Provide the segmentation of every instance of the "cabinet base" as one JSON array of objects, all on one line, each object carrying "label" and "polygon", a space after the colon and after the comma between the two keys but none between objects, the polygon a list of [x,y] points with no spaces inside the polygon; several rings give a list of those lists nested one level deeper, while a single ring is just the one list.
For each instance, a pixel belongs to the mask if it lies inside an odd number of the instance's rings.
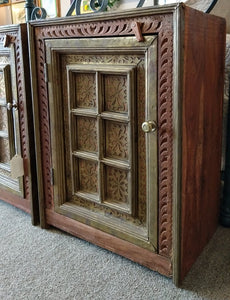
[{"label": "cabinet base", "polygon": [[87,225],[83,224],[59,214],[58,214],[51,210],[46,209],[46,216],[47,224],[56,227],[77,237],[88,241],[96,245],[127,258],[148,268],[168,277],[172,277],[172,265],[170,259],[151,252],[142,248],[132,244],[126,241],[110,235],[99,230],[92,228]]}]

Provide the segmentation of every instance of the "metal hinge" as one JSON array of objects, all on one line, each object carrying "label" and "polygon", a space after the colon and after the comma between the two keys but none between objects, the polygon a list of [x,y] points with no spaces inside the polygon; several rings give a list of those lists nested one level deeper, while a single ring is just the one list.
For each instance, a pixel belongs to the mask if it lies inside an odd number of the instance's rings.
[{"label": "metal hinge", "polygon": [[54,169],[52,168],[50,169],[51,177],[51,185],[54,185]]},{"label": "metal hinge", "polygon": [[48,83],[48,67],[47,63],[44,63],[44,78],[46,83]]}]

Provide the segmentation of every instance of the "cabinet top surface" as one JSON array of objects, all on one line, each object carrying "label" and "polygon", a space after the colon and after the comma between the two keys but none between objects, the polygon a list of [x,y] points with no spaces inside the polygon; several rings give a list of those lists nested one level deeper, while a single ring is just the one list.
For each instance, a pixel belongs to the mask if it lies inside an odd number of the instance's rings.
[{"label": "cabinet top surface", "polygon": [[25,26],[25,24],[9,24],[11,25],[0,26],[0,34],[2,33],[13,32],[13,31],[17,32],[21,29],[20,28]]},{"label": "cabinet top surface", "polygon": [[177,3],[161,6],[152,6],[141,8],[130,9],[126,10],[109,12],[94,13],[77,16],[64,17],[60,18],[55,18],[47,20],[41,20],[31,21],[30,24],[31,26],[36,27],[54,25],[66,25],[76,23],[88,22],[104,20],[110,20],[114,19],[114,20],[123,18],[127,17],[150,16],[148,15],[166,14],[175,12],[179,7],[185,6],[184,3]]}]

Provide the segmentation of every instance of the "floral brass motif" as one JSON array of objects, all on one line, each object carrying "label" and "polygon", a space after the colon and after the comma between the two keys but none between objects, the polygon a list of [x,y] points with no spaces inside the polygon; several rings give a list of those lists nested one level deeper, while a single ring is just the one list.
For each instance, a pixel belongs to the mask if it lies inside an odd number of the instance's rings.
[{"label": "floral brass motif", "polygon": [[117,122],[106,121],[105,123],[106,131],[106,156],[114,158],[123,159],[127,160],[128,158],[128,127],[126,124],[122,124]]},{"label": "floral brass motif", "polygon": [[62,67],[71,64],[79,63],[84,64],[92,63],[97,64],[135,64],[135,65],[139,63],[143,56],[139,55],[129,55],[131,56],[123,55],[115,56],[106,54],[102,55],[95,54],[93,58],[89,55],[63,55],[62,60],[63,64]]},{"label": "floral brass motif", "polygon": [[109,202],[114,202],[115,198],[117,203],[121,203],[128,204],[128,173],[125,171],[110,167],[106,167],[106,188],[107,186],[105,200]]},{"label": "floral brass motif", "polygon": [[127,80],[126,76],[118,75],[104,75],[105,98],[105,110],[116,112],[121,112],[126,113],[128,112],[127,93]]},{"label": "floral brass motif", "polygon": [[77,143],[76,148],[78,148],[74,150],[80,150],[92,152],[96,152],[98,151],[97,138],[97,124],[96,119],[92,118],[82,117],[77,117]]},{"label": "floral brass motif", "polygon": [[98,193],[98,167],[97,163],[81,159],[79,159],[79,190],[81,191],[93,193]]},{"label": "floral brass motif", "polygon": [[83,73],[85,74],[77,73],[76,74],[76,100],[77,104],[76,106],[80,108],[92,108],[96,107],[96,85],[95,74],[91,74]]}]

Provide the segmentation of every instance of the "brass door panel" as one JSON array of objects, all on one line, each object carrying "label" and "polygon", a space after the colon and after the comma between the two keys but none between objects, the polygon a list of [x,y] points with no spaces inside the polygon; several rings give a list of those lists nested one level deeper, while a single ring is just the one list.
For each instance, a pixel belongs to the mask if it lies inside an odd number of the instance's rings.
[{"label": "brass door panel", "polygon": [[[68,104],[70,116],[70,131],[71,135],[70,148],[70,154],[72,157],[71,169],[72,193],[73,199],[74,196],[102,204],[120,211],[135,215],[135,191],[128,187],[135,186],[135,177],[133,173],[135,152],[134,136],[134,123],[133,119],[135,74],[133,66],[115,67],[112,68],[106,65],[71,65],[66,65],[68,77]],[[119,182],[120,189],[115,185]]]},{"label": "brass door panel", "polygon": [[52,160],[54,176],[54,208],[57,212],[153,251],[157,249],[157,134],[151,130],[145,133],[142,128],[142,124],[146,121],[156,121],[156,92],[156,72],[157,40],[156,36],[148,36],[143,44],[138,43],[134,37],[119,38],[64,40],[46,40],[47,77],[49,92],[52,150]]},{"label": "brass door panel", "polygon": [[19,195],[23,195],[23,191],[22,178],[14,179],[11,176],[11,169],[10,162],[15,154],[20,154],[20,148],[19,127],[17,105],[16,106],[17,100],[16,89],[14,67],[11,63],[13,54],[13,47],[10,50],[1,55],[0,62],[0,187]]},{"label": "brass door panel", "polygon": [[31,215],[33,224],[37,224],[39,220],[39,214],[37,194],[37,183],[33,123],[31,91],[28,48],[27,25],[25,24],[16,25],[2,26],[0,29],[0,199],[23,210]]}]

